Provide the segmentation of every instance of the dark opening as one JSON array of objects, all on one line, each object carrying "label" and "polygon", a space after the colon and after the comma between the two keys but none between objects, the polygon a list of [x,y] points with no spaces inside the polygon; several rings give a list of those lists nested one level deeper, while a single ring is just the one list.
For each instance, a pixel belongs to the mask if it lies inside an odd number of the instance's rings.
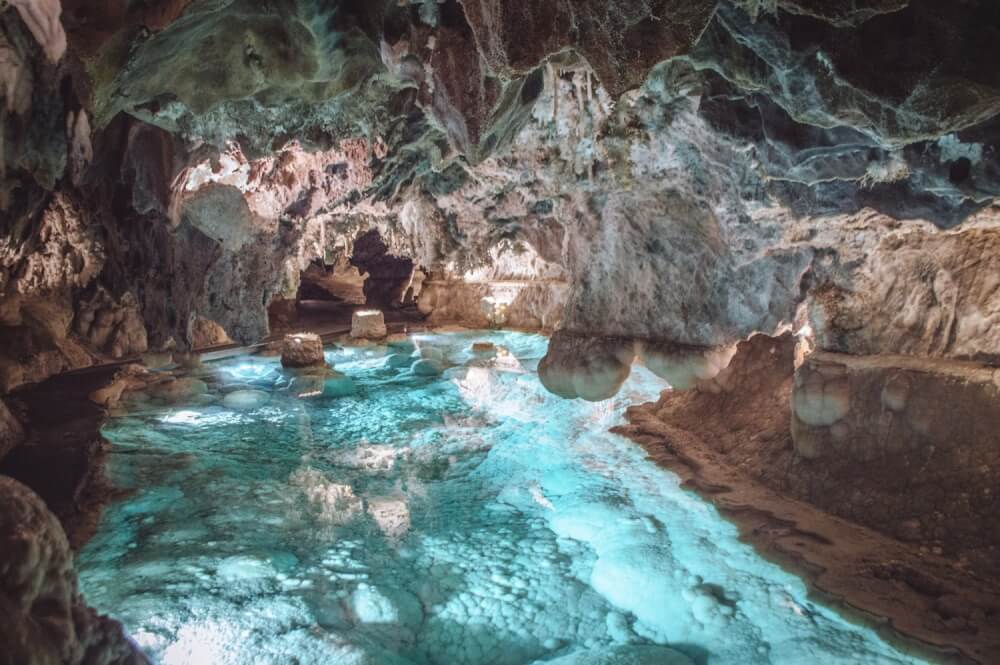
[{"label": "dark opening", "polygon": [[355,243],[354,252],[350,262],[363,273],[369,273],[364,285],[364,293],[366,305],[377,308],[384,309],[405,307],[409,305],[406,291],[412,277],[414,265],[412,259],[391,255],[377,230],[371,230],[358,237]]}]

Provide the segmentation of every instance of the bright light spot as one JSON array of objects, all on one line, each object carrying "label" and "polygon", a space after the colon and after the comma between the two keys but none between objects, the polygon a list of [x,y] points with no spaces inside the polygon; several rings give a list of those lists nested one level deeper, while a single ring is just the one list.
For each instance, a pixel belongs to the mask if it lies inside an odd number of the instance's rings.
[{"label": "bright light spot", "polygon": [[161,422],[171,424],[195,424],[200,420],[200,413],[193,411],[180,411],[161,418]]}]

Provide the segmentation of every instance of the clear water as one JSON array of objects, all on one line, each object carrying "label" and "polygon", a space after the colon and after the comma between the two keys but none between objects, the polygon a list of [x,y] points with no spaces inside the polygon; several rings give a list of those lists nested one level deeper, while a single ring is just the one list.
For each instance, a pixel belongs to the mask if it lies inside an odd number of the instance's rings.
[{"label": "clear water", "polygon": [[[214,364],[203,372],[215,392],[232,383],[250,383],[273,393],[268,404],[249,411],[233,411],[202,397],[196,405],[138,410],[108,423],[104,433],[115,444],[108,468],[114,482],[137,492],[108,509],[97,535],[80,555],[81,588],[94,606],[121,619],[134,639],[160,664],[355,664],[688,663],[915,663],[874,634],[809,601],[802,581],[758,557],[712,507],[679,487],[677,477],[654,466],[632,443],[608,433],[628,403],[653,399],[663,387],[658,379],[638,368],[617,399],[598,404],[561,400],[544,392],[534,372],[547,344],[543,337],[516,333],[449,333],[413,337],[417,347],[439,349],[448,368],[441,377],[422,377],[387,366],[387,356],[399,349],[372,347],[328,351],[328,358],[355,382],[357,395],[301,399],[289,394],[276,359],[246,358]],[[484,339],[503,347],[496,357],[475,356],[469,347]],[[691,658],[675,658],[655,645],[671,645]]]}]

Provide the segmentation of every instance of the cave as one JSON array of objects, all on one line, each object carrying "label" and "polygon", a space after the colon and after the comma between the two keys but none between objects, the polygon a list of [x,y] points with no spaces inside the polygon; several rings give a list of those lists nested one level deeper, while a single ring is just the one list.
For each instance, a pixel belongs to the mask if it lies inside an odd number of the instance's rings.
[{"label": "cave", "polygon": [[711,665],[1000,664],[1000,70],[995,65],[1000,13],[994,0],[604,0],[161,0],[0,0],[0,665]]},{"label": "cave", "polygon": [[355,310],[379,310],[385,319],[394,324],[420,324],[425,317],[416,304],[426,275],[409,257],[393,255],[376,228],[357,234],[349,252],[344,249],[312,259],[300,274],[294,298],[273,300],[268,307],[269,330],[276,335],[299,329],[323,331],[327,334],[350,325]]}]

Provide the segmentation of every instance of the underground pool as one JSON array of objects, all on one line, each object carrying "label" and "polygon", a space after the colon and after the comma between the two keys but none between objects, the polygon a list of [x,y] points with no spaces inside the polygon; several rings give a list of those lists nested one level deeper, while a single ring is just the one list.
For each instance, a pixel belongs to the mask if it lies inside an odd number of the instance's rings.
[{"label": "underground pool", "polygon": [[[534,373],[548,343],[542,336],[510,332],[452,332],[417,335],[382,346],[330,347],[326,360],[347,377],[326,391],[298,392],[276,358],[250,356],[207,364],[195,373],[209,391],[183,404],[135,403],[103,428],[112,445],[107,470],[114,484],[131,492],[107,509],[96,535],[79,556],[81,590],[95,607],[121,620],[131,636],[155,662],[165,665],[268,664],[662,664],[920,663],[874,632],[811,600],[801,579],[760,558],[712,507],[679,486],[678,478],[652,464],[637,446],[609,432],[630,403],[652,400],[665,385],[639,366],[616,398],[602,403],[563,400],[547,393]],[[446,369],[428,376],[409,367],[421,355]],[[224,399],[237,391],[254,399]]]}]

